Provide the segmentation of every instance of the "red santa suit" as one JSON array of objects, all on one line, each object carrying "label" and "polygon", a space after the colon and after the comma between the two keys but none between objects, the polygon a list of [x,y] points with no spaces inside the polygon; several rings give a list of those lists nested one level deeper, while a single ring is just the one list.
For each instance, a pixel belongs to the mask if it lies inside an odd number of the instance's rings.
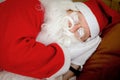
[{"label": "red santa suit", "polygon": [[36,41],[36,37],[40,31],[41,27],[42,22],[43,24],[44,16],[44,8],[38,0],[5,0],[0,2],[0,38],[0,68],[7,71],[27,76],[38,78],[47,78],[51,76],[55,76],[53,75],[58,72],[63,73],[67,71],[70,65],[70,59],[69,54],[64,53],[60,46],[55,43],[52,43],[48,45],[47,46],[42,43]]},{"label": "red santa suit", "polygon": [[[68,50],[70,55],[72,59],[72,63],[76,64],[77,65],[84,65],[84,64],[86,61],[94,51],[95,51],[101,40],[101,39],[98,34],[95,34],[86,41],[85,42],[81,42],[73,35],[75,34],[69,31],[69,26],[68,21],[69,21],[67,13],[67,10],[71,9],[76,11],[80,11],[76,8],[77,4],[69,0],[66,1],[62,0],[58,1],[54,0],[49,0],[46,4],[43,0],[43,5],[44,3],[46,12],[45,14],[45,22],[42,26],[42,30],[41,31],[37,37],[37,41],[40,42],[41,42],[47,45],[54,42],[57,43],[58,43],[62,46],[65,46],[61,48],[64,48]],[[99,32],[98,28],[96,29],[96,28],[93,30],[98,30],[98,31],[94,31],[90,30],[91,34],[93,32],[99,33]],[[97,24],[98,26],[98,22],[96,20],[96,24],[93,25],[91,25],[95,27],[96,25]],[[79,55],[79,60],[78,58]],[[92,17],[94,17],[93,15]]]},{"label": "red santa suit", "polygon": [[[39,34],[37,38],[37,41],[41,42],[47,45],[54,42],[58,43],[62,46],[64,46],[64,48],[68,49],[69,53],[71,57],[71,63],[78,65],[83,66],[88,59],[96,49],[100,43],[101,41],[101,37],[100,39],[99,35],[104,28],[110,25],[112,25],[118,22],[120,17],[120,15],[115,11],[111,9],[100,0],[89,0],[84,3],[80,2],[74,3],[69,0],[64,1],[60,0],[48,0],[47,2],[43,0],[43,4],[45,5],[46,11],[45,18],[45,22],[42,26],[42,30]],[[74,34],[69,31],[68,22],[67,18],[66,20],[67,13],[66,11],[70,9],[76,11],[80,11],[83,15],[85,18],[88,24],[90,30],[91,36],[87,41],[82,43],[74,37]]]},{"label": "red santa suit", "polygon": [[[84,6],[84,8],[87,7],[86,6],[82,4],[83,3],[77,3],[76,2],[75,7],[70,4],[63,2],[67,5],[66,8],[64,4],[64,6],[59,4],[59,0],[52,7],[59,6],[63,8],[55,7],[57,8],[52,8],[53,10],[53,14],[51,11],[45,14],[49,14],[45,19],[46,23],[42,25],[42,32],[39,32],[40,27],[43,22],[43,19],[41,15],[43,15],[44,11],[42,6],[38,5],[36,5],[40,2],[34,0],[18,1],[14,0],[10,1],[8,0],[4,2],[0,4],[0,11],[1,15],[0,15],[2,19],[0,21],[2,22],[0,25],[0,31],[1,29],[0,35],[3,39],[0,39],[1,44],[0,47],[0,67],[8,71],[21,74],[27,76],[29,76],[39,78],[47,78],[53,80],[53,78],[67,71],[69,67],[70,63],[70,56],[72,59],[72,63],[80,65],[84,65],[86,61],[95,50],[99,44],[100,40],[99,36],[96,36],[100,33],[98,32],[100,31],[94,32],[98,34],[92,34],[92,37],[97,37],[94,39],[92,39],[93,41],[84,45],[81,47],[86,46],[82,49],[80,49],[81,54],[80,52],[79,54],[79,45],[77,48],[76,45],[72,42],[78,42],[68,30],[68,28],[65,28],[66,24],[65,26],[64,24],[62,28],[60,27],[62,26],[54,27],[57,26],[57,19],[51,17],[56,16],[60,16],[59,18],[63,19],[64,15],[64,11],[70,8],[74,10],[75,9],[76,11],[76,8],[82,12],[81,9]],[[110,24],[107,20],[108,16],[112,17],[113,18],[111,21],[115,20],[115,24],[117,22],[114,17],[117,17],[116,13],[112,12],[111,14],[111,10],[106,8],[105,12],[106,11],[110,12],[108,15],[106,12],[107,18],[105,17],[106,22],[101,26],[105,25],[103,26]],[[50,1],[55,1],[53,0],[42,0],[44,5],[49,4],[50,4]],[[17,77],[19,77],[26,80],[34,80],[34,78],[24,78],[20,76]],[[64,51],[64,54],[61,49],[57,44],[53,44],[53,42],[57,43],[61,46]],[[55,10],[59,12],[63,11],[63,13],[57,15],[54,11]],[[66,48],[70,50],[70,54],[65,54],[69,51],[65,50]],[[87,4],[87,1],[86,4],[90,6],[95,3],[93,3]],[[75,46],[76,47],[78,51],[74,50]],[[72,39],[68,37],[72,35]],[[103,4],[102,2],[102,6],[106,6]],[[94,13],[96,9],[92,11]],[[59,32],[62,32],[63,30],[64,34]],[[101,21],[101,18],[98,20]],[[89,47],[87,46],[89,43]],[[46,10],[49,10],[49,6],[48,9]],[[8,13],[9,11],[9,14],[5,14]],[[102,22],[99,23],[103,23],[103,20]],[[86,10],[88,10],[88,9],[84,9]],[[92,46],[94,47],[90,48]],[[98,18],[99,14],[97,17]],[[45,24],[50,24],[48,25]],[[52,77],[50,78],[47,77]]]}]

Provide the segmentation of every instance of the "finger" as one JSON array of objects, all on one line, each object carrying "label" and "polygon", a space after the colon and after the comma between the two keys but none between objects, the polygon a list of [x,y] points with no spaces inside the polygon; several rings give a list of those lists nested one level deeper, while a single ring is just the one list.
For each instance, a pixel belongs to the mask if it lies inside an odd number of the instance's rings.
[{"label": "finger", "polygon": [[63,80],[68,80],[75,75],[74,74],[71,70],[67,71],[63,76]]}]

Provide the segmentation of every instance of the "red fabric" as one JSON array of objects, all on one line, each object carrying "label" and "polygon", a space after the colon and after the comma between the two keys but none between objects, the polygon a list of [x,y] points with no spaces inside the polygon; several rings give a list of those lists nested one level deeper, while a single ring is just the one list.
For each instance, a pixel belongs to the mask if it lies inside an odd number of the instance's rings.
[{"label": "red fabric", "polygon": [[0,3],[0,67],[8,71],[20,74],[34,77],[39,78],[43,78],[48,77],[52,75],[56,72],[63,66],[64,62],[64,57],[62,49],[56,44],[51,44],[47,46],[44,45],[44,44],[36,42],[35,40],[37,35],[40,30],[40,27],[43,22],[44,17],[44,8],[41,6],[39,1],[37,0],[7,0],[4,2]]},{"label": "red fabric", "polygon": [[96,17],[96,19],[97,19],[100,26],[100,31],[102,31],[106,26],[111,25],[118,22],[117,20],[120,19],[120,14],[116,11],[110,8],[101,0],[89,0],[84,3],[91,9],[91,10]]}]

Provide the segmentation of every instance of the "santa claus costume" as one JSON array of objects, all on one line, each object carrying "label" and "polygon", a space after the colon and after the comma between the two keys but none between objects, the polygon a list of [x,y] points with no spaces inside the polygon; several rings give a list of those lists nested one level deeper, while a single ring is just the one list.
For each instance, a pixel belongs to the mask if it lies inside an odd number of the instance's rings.
[{"label": "santa claus costume", "polygon": [[[68,0],[65,1],[61,0],[41,0],[45,8],[46,13],[45,14],[45,20],[44,18],[45,23],[43,24],[42,25],[42,29],[39,33],[36,39],[37,42],[43,43],[47,46],[52,43],[58,43],[60,47],[61,46],[65,53],[69,53],[70,54],[65,54],[63,55],[67,55],[65,59],[62,59],[66,61],[62,67],[62,68],[59,67],[58,72],[56,71],[50,74],[48,75],[50,76],[42,76],[42,74],[39,74],[40,72],[32,74],[33,73],[27,73],[27,71],[22,73],[20,70],[15,71],[15,70],[5,66],[4,64],[2,65],[6,71],[4,72],[0,73],[2,74],[4,78],[1,78],[0,80],[9,79],[11,78],[11,80],[14,79],[19,80],[20,77],[20,80],[33,80],[36,78],[43,78],[49,79],[53,80],[56,77],[65,73],[68,69],[70,65],[70,56],[71,58],[71,63],[82,66],[84,65],[86,61],[92,54],[95,51],[101,40],[101,39],[99,36],[100,32],[102,31],[104,27],[111,25],[118,22],[116,18],[120,17],[119,16],[116,12],[112,10],[108,7],[100,0],[90,0],[84,3],[78,2],[79,3],[74,3]],[[91,32],[91,36],[88,41],[84,43],[80,43],[68,29],[69,29],[67,23],[69,21],[65,18],[66,14],[66,10],[68,10],[68,9],[80,11],[84,16],[89,26]],[[22,76],[16,75],[10,72],[12,72],[20,74],[25,75],[25,76]],[[52,64],[50,61],[49,65],[50,65],[57,62],[54,61]],[[34,78],[27,77],[24,77],[27,76],[36,77]],[[29,68],[29,65],[26,66],[26,68],[23,69],[25,69]],[[53,69],[53,68],[49,66],[48,68],[51,69],[49,68]],[[37,7],[41,7],[40,6],[36,6],[36,8],[38,9]],[[33,63],[35,62],[31,62],[31,64]],[[40,11],[42,8],[39,9]],[[11,71],[9,72],[5,72],[8,71]],[[47,64],[47,63],[48,62],[44,63]],[[43,69],[40,67],[39,67],[39,68]],[[44,69],[43,72],[45,72]],[[10,77],[13,76],[13,78]],[[19,31],[18,28],[17,30]],[[62,62],[61,64],[63,65]],[[69,66],[64,66],[67,65]],[[52,74],[55,73],[54,75]],[[30,13],[29,15],[31,15]],[[55,46],[54,44],[53,46]],[[58,65],[57,63],[56,65]],[[45,69],[47,69],[46,67]],[[9,3],[9,0],[8,1]],[[22,65],[23,67],[23,64]]]},{"label": "santa claus costume", "polygon": [[[20,75],[18,78],[9,75],[13,75],[12,73],[28,76],[41,79],[46,78],[48,78],[52,76],[55,76],[55,73],[60,72],[64,73],[65,72],[69,69],[70,63],[70,59],[69,54],[66,54],[61,48],[58,44],[54,43],[47,45],[47,46],[42,43],[36,41],[36,38],[39,32],[40,32],[41,26],[43,24],[44,16],[44,8],[40,1],[38,0],[2,0],[0,4],[0,38],[0,68],[9,72],[1,72],[0,80],[15,79],[19,80]],[[26,80],[28,79],[26,78],[21,78]],[[11,73],[11,74],[9,73],[10,71]],[[61,68],[61,72],[60,70]]]},{"label": "santa claus costume", "polygon": [[[70,55],[71,55],[71,63],[78,65],[79,65],[82,67],[88,59],[97,48],[101,41],[100,35],[104,28],[108,28],[107,27],[115,24],[120,21],[120,14],[117,12],[111,9],[101,0],[89,0],[83,3],[84,2],[76,2],[74,3],[68,0],[67,1],[57,0],[59,1],[53,0],[49,0],[49,1],[48,5],[47,3],[43,1],[43,3],[46,9],[45,20],[45,22],[42,27],[42,31],[39,34],[37,38],[37,41],[41,42],[47,45],[53,42],[60,44],[63,47],[68,50]],[[91,37],[86,41],[81,43],[80,41],[75,38],[74,34],[69,31],[68,20],[72,22],[71,20],[67,19],[66,20],[67,12],[65,11],[70,10],[68,9],[75,11],[79,11],[82,13],[86,20],[88,24],[90,31]]]}]

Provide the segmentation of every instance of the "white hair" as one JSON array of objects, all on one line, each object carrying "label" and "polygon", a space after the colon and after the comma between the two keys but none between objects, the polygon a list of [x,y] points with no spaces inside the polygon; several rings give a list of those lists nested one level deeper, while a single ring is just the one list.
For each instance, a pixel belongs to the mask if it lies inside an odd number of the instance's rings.
[{"label": "white hair", "polygon": [[74,36],[74,34],[69,31],[69,28],[68,21],[65,17],[67,16],[67,10],[72,9],[73,11],[73,9],[75,10],[76,9],[73,2],[70,0],[42,0],[42,2],[45,8],[45,22],[42,26],[42,29],[40,33],[37,38],[37,41],[41,42],[47,45],[53,42],[60,41],[65,45],[68,45],[69,42],[71,42],[71,40],[75,40],[75,41],[77,40],[78,41]]}]

